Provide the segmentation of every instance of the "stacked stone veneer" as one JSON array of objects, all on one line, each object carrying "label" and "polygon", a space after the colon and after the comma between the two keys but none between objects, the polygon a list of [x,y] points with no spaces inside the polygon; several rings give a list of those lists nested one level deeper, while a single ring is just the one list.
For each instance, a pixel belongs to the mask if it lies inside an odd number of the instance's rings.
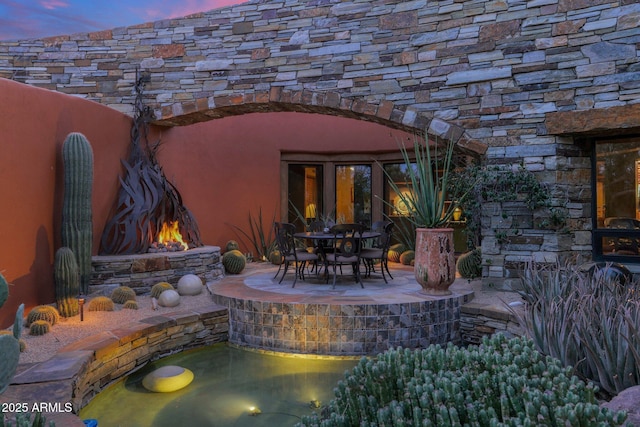
[{"label": "stacked stone veneer", "polygon": [[393,304],[361,304],[293,303],[252,300],[214,294],[214,301],[228,308],[230,321],[229,342],[244,347],[290,353],[329,355],[372,355],[400,346],[406,348],[423,348],[432,344],[461,343],[459,327],[461,306],[473,297],[469,295],[458,295],[445,298]]},{"label": "stacked stone veneer", "polygon": [[186,274],[194,274],[200,277],[204,282],[216,280],[222,278],[224,274],[224,269],[221,262],[220,248],[216,246],[206,246],[186,251],[127,255],[93,256],[92,261],[92,270],[90,286],[91,293],[103,291],[109,293],[113,287],[124,285],[132,288],[138,294],[148,293],[153,285],[159,282],[168,282],[176,286],[179,279]]},{"label": "stacked stone veneer", "polygon": [[485,156],[487,164],[522,164],[551,186],[555,203],[569,218],[567,229],[562,232],[522,228],[510,245],[497,244],[495,223],[500,223],[500,217],[485,211],[482,248],[485,259],[485,279],[497,286],[509,287],[512,273],[523,262],[534,260],[552,262],[571,252],[591,255],[591,220],[590,153],[575,142],[574,135],[595,133],[611,135],[640,128],[640,59],[638,55],[640,4],[630,0],[465,0],[289,1],[273,0],[252,2],[180,18],[93,33],[0,43],[0,76],[94,100],[131,114],[136,67],[150,75],[146,91],[159,124],[169,126],[193,123],[245,112],[270,111],[305,111],[359,118],[408,129],[428,129],[434,134],[455,140],[460,148]]}]

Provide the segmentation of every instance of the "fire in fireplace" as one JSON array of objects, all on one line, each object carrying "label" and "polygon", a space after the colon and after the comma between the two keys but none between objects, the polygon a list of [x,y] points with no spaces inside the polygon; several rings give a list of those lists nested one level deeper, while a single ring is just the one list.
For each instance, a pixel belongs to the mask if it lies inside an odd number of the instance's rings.
[{"label": "fire in fireplace", "polygon": [[183,239],[179,229],[179,224],[177,220],[169,223],[163,223],[160,232],[158,233],[157,240],[151,244],[148,250],[149,253],[166,252],[174,252],[188,250],[190,246]]}]

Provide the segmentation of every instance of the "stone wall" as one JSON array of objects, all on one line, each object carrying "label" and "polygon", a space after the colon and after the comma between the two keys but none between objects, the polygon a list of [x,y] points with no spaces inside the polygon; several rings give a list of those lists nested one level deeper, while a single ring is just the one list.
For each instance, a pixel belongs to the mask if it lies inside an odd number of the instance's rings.
[{"label": "stone wall", "polygon": [[94,355],[76,381],[73,402],[75,409],[82,408],[98,393],[110,384],[150,361],[192,348],[197,348],[228,340],[228,311],[222,307],[213,305],[198,312],[187,312],[144,319],[140,324],[107,333],[114,336],[104,336],[98,343],[95,336],[87,340],[81,340],[60,351],[80,351],[95,348]]},{"label": "stone wall", "polygon": [[149,77],[146,93],[159,125],[170,126],[189,124],[237,114],[265,111],[304,111],[358,118],[407,129],[429,129],[430,133],[455,140],[461,150],[482,155],[487,164],[522,165],[551,187],[554,206],[563,210],[568,219],[566,230],[554,233],[526,227],[519,237],[526,244],[496,245],[495,227],[484,225],[485,280],[497,287],[511,288],[511,271],[523,262],[540,259],[551,262],[576,253],[591,255],[591,210],[590,154],[587,146],[576,144],[576,136],[637,132],[640,128],[640,113],[637,108],[640,86],[640,58],[638,54],[640,4],[630,0],[515,0],[309,1],[259,0],[186,17],[93,33],[0,43],[0,76],[21,82],[84,97],[131,114],[135,73],[137,67]]},{"label": "stone wall", "polygon": [[129,286],[139,295],[148,293],[153,285],[159,282],[168,282],[175,286],[180,278],[187,274],[195,274],[205,282],[217,280],[224,276],[224,269],[221,262],[220,247],[216,246],[206,246],[185,251],[127,255],[119,255],[97,256],[92,257],[92,266],[90,286],[90,292],[102,292],[108,295],[116,286]]}]

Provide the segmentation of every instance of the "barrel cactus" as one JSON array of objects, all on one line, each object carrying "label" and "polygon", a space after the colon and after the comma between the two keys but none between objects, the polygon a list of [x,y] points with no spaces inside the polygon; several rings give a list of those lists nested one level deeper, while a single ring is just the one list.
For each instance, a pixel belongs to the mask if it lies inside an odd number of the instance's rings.
[{"label": "barrel cactus", "polygon": [[400,255],[408,249],[405,245],[401,243],[398,243],[391,246],[390,247],[388,251],[388,261],[399,263],[400,261]]},{"label": "barrel cactus", "polygon": [[414,261],[415,257],[415,251],[411,250],[403,251],[399,258],[399,262],[404,265],[412,265]]},{"label": "barrel cactus", "polygon": [[226,244],[225,249],[225,253],[234,250],[239,250],[239,245],[237,241],[233,240],[229,240]]},{"label": "barrel cactus", "polygon": [[111,298],[104,296],[101,296],[91,299],[88,306],[88,311],[114,311],[115,306],[113,301]]},{"label": "barrel cactus", "polygon": [[72,317],[79,314],[78,296],[80,292],[80,279],[79,270],[76,258],[72,250],[67,247],[61,247],[56,251],[54,263],[54,279],[56,290],[56,301],[59,313],[64,317]]},{"label": "barrel cactus", "polygon": [[150,295],[153,298],[158,298],[163,291],[168,290],[173,290],[174,288],[170,283],[166,282],[161,282],[157,283],[151,288]]},{"label": "barrel cactus", "polygon": [[63,143],[62,154],[64,169],[64,196],[63,201],[61,234],[62,246],[71,248],[76,257],[80,275],[80,286],[82,293],[87,294],[90,280],[93,232],[92,217],[93,152],[89,143],[84,135],[76,132],[69,134]]},{"label": "barrel cactus", "polygon": [[56,324],[59,321],[60,315],[58,311],[55,307],[48,305],[40,305],[31,309],[27,317],[26,324],[28,328],[34,322],[38,320],[43,320],[48,322],[52,326]]},{"label": "barrel cactus", "polygon": [[118,288],[114,289],[111,295],[111,299],[118,304],[123,304],[128,301],[136,299],[136,294],[134,290],[127,286],[119,286]]},{"label": "barrel cactus", "polygon": [[226,272],[230,274],[239,274],[244,268],[246,264],[246,257],[238,250],[232,250],[224,254],[222,261],[224,267]]},{"label": "barrel cactus", "polygon": [[32,322],[30,326],[29,327],[29,334],[35,336],[40,336],[45,334],[49,332],[51,327],[50,323],[45,320],[37,320],[33,322]]},{"label": "barrel cactus", "polygon": [[136,310],[139,308],[137,301],[133,300],[127,300],[123,305],[123,309],[127,309]]},{"label": "barrel cactus", "polygon": [[482,276],[482,258],[480,249],[477,248],[460,255],[456,263],[457,270],[463,278],[472,279]]},{"label": "barrel cactus", "polygon": [[268,258],[271,263],[275,265],[279,265],[283,263],[283,258],[280,251],[276,249],[269,253],[269,257]]}]

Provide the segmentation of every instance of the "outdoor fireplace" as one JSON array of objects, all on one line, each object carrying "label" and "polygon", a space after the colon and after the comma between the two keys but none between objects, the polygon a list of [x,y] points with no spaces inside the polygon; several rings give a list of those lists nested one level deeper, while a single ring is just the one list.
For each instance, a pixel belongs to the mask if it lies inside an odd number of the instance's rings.
[{"label": "outdoor fireplace", "polygon": [[128,159],[122,161],[125,174],[120,179],[120,188],[113,212],[102,233],[99,256],[93,257],[90,288],[93,293],[101,287],[110,288],[121,285],[129,286],[139,294],[146,293],[156,283],[164,281],[175,285],[184,274],[196,274],[204,281],[214,280],[223,274],[219,246],[203,246],[195,219],[185,205],[178,190],[166,177],[156,158],[160,142],[150,144],[147,137],[151,111],[142,104],[143,76],[136,79],[136,100],[134,121],[131,132],[131,149]]}]

